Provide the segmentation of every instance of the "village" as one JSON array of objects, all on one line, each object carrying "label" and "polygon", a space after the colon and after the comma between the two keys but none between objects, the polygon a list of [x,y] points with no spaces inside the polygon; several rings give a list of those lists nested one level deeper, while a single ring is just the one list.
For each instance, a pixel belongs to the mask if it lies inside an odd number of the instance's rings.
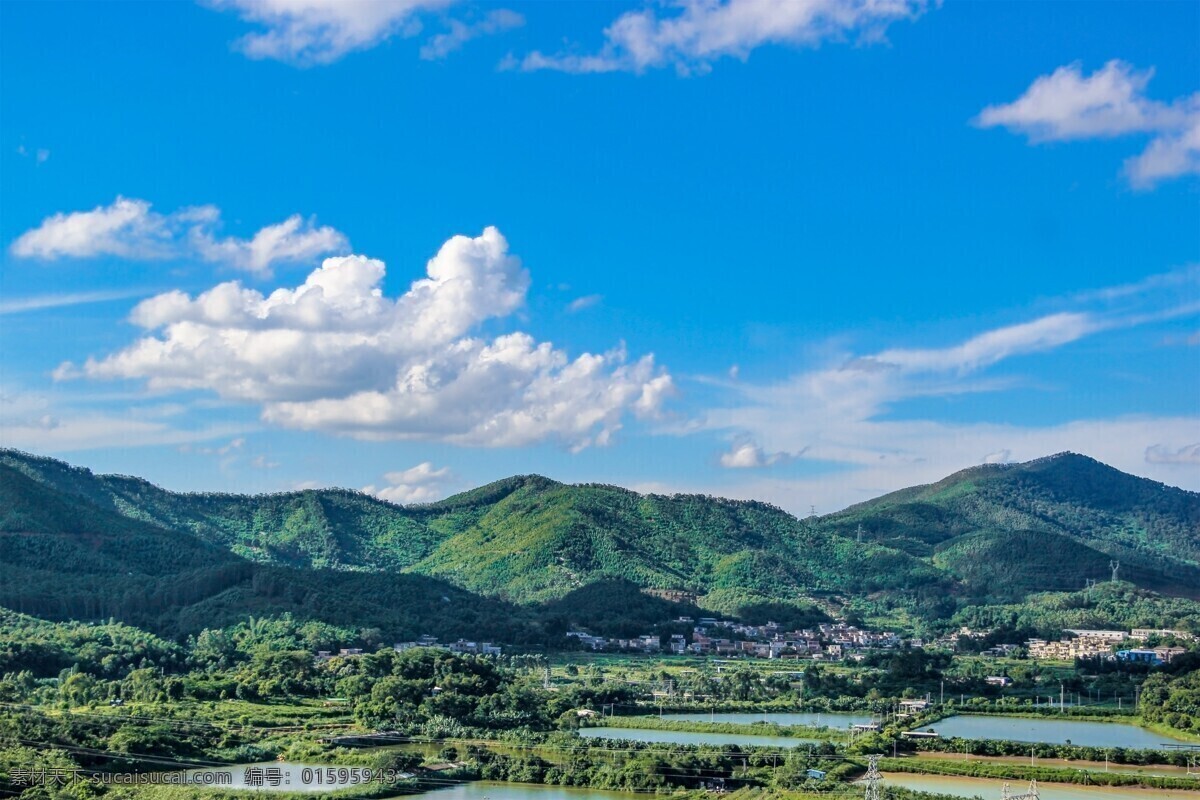
[{"label": "village", "polygon": [[651,653],[665,652],[682,654],[781,659],[842,660],[861,650],[896,648],[907,642],[911,646],[921,646],[920,640],[904,640],[894,633],[864,630],[844,623],[823,623],[815,628],[786,631],[777,623],[771,622],[761,625],[751,625],[706,618],[679,617],[674,622],[681,625],[692,625],[691,641],[684,634],[674,633],[665,638],[651,633],[628,639],[596,636],[581,630],[567,632],[567,636],[574,639],[585,649],[596,651],[631,651]]},{"label": "village", "polygon": [[[678,633],[663,635],[650,633],[628,638],[608,638],[580,630],[568,631],[565,636],[581,649],[597,652],[616,652],[827,661],[861,661],[868,651],[907,647],[934,650],[960,651],[965,640],[982,639],[992,632],[964,627],[957,632],[928,641],[917,638],[903,638],[894,632],[869,630],[841,622],[820,624],[816,627],[787,631],[776,622],[752,625],[705,617],[695,619],[684,616],[672,620],[675,625],[692,625],[691,637]],[[1002,643],[978,652],[983,658],[1023,657],[1037,661],[1072,661],[1076,659],[1102,659],[1159,666],[1188,651],[1184,646],[1159,644],[1153,647],[1121,646],[1162,640],[1192,642],[1197,638],[1186,631],[1166,629],[1101,630],[1067,629],[1060,640],[1028,639],[1022,644]],[[444,643],[432,635],[423,635],[414,640],[394,644],[397,653],[416,648],[431,648],[459,654],[501,656],[504,648],[498,643],[460,639]],[[322,649],[315,654],[315,661],[358,656],[364,652],[358,648],[343,648],[336,653]],[[988,678],[988,682],[1007,686],[1005,677]]]}]

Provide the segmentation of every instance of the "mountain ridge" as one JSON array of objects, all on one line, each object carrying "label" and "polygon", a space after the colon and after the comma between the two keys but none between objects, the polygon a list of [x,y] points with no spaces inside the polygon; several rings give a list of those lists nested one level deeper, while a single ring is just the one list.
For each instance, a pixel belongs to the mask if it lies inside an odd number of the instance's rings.
[{"label": "mountain ridge", "polygon": [[739,617],[753,609],[835,607],[861,602],[903,608],[916,617],[941,618],[966,602],[1010,602],[1040,590],[1081,589],[1087,580],[1105,578],[1108,559],[1122,561],[1122,576],[1151,591],[1193,598],[1200,594],[1200,494],[1137,478],[1078,454],[1059,454],[1027,463],[970,467],[931,484],[906,488],[819,518],[801,520],[770,504],[690,494],[644,494],[605,484],[568,484],[538,475],[511,476],[426,504],[401,506],[349,489],[325,489],[253,495],[168,491],[135,476],[102,475],[50,458],[2,449],[0,465],[42,488],[93,505],[109,528],[185,536],[237,559],[231,570],[316,570],[328,582],[427,578],[482,598],[528,607],[559,603],[602,581],[634,606],[637,590],[672,590],[695,598],[701,607]]}]

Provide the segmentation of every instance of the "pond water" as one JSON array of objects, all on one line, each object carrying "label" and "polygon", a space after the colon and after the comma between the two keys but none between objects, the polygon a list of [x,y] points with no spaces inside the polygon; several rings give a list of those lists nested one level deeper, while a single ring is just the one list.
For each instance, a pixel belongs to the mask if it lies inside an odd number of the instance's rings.
[{"label": "pond water", "polygon": [[766,722],[786,726],[796,725],[811,726],[826,726],[832,728],[844,729],[857,724],[866,724],[879,720],[866,713],[834,712],[784,712],[752,713],[701,713],[681,713],[665,714],[662,718],[671,720],[747,724]]},{"label": "pond water", "polygon": [[820,740],[804,738],[782,736],[659,730],[598,727],[582,728],[577,732],[583,738],[605,738],[639,742],[699,745],[733,745],[763,747],[788,748],[817,743]]},{"label": "pond water", "polygon": [[[881,787],[899,786],[917,790],[954,795],[966,798],[979,797],[989,800],[1001,800],[1004,780],[992,779],[898,773],[884,773]],[[1200,795],[1196,791],[1151,789],[1136,787],[1093,787],[1038,782],[1038,789],[1040,800],[1121,800],[1137,798],[1144,800],[1196,800]],[[1012,793],[1021,793],[1027,789],[1029,782],[1009,781]]]},{"label": "pond water", "polygon": [[[253,764],[232,765],[185,771],[182,775],[185,781],[191,785],[213,788],[283,792],[327,792],[354,787],[366,786],[376,781],[392,782],[398,773],[382,776],[360,768],[273,761]],[[407,777],[403,772],[397,775]]]},{"label": "pond water", "polygon": [[431,800],[555,800],[560,797],[566,800],[625,800],[636,797],[645,797],[645,794],[526,784],[512,784],[485,782],[476,782],[453,786],[420,794],[415,797]]},{"label": "pond water", "polygon": [[917,729],[934,730],[944,738],[993,739],[1054,744],[1072,744],[1097,747],[1114,747],[1156,749],[1167,743],[1187,743],[1187,740],[1152,731],[1127,723],[1021,717],[1009,717],[997,715],[956,715]]}]

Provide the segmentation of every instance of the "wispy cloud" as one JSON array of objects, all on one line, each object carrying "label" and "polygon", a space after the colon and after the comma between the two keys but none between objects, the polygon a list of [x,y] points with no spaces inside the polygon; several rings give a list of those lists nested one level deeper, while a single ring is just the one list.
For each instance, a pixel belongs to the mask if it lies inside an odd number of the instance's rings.
[{"label": "wispy cloud", "polygon": [[249,58],[275,60],[299,66],[312,66],[332,63],[352,52],[371,48],[394,36],[414,36],[421,30],[420,14],[443,9],[455,0],[209,0],[209,5],[216,9],[234,11],[246,22],[259,26],[260,30],[248,33],[236,42],[236,47]]},{"label": "wispy cloud", "polygon": [[1113,60],[1086,77],[1078,62],[1060,68],[1035,80],[1021,97],[1009,103],[987,106],[974,121],[981,127],[1002,127],[1027,136],[1032,143],[1118,137],[1136,135],[1150,138],[1146,150],[1125,162],[1125,173],[1132,185],[1138,188],[1150,188],[1162,181],[1186,175],[1200,174],[1200,92],[1168,102],[1151,99],[1145,94],[1154,69],[1139,70],[1121,60]]},{"label": "wispy cloud", "polygon": [[567,305],[566,310],[570,313],[575,313],[592,307],[597,305],[603,300],[603,296],[598,294],[593,294],[582,296],[574,299]]},{"label": "wispy cloud", "polygon": [[[899,403],[916,398],[935,398],[1013,388],[1012,378],[998,379],[988,373],[993,366],[1036,353],[1053,351],[1106,331],[1140,326],[1164,319],[1200,315],[1200,307],[1186,297],[1200,287],[1200,274],[1190,269],[1142,281],[1140,293],[1129,287],[1080,295],[1087,301],[1067,300],[1075,308],[983,332],[940,348],[890,348],[867,354],[846,353],[826,364],[771,383],[711,381],[707,385],[722,390],[729,401],[665,429],[683,436],[710,430],[733,440],[735,446],[719,458],[726,468],[764,468],[794,460],[841,464],[843,472],[805,480],[804,485],[823,492],[825,504],[844,504],[924,480],[935,480],[956,469],[979,463],[1026,459],[1066,449],[1086,452],[1143,475],[1150,471],[1164,479],[1167,471],[1186,461],[1200,421],[1197,417],[1094,419],[1044,427],[1015,425],[997,422],[959,423],[930,418],[896,419],[890,413]],[[760,477],[742,486],[770,492],[777,501],[788,479]],[[805,505],[793,497],[788,505]]]},{"label": "wispy cloud", "polygon": [[1148,447],[1145,452],[1145,458],[1148,463],[1157,464],[1175,464],[1200,465],[1200,443],[1195,443],[1176,448],[1158,444]]},{"label": "wispy cloud", "polygon": [[496,9],[486,14],[483,18],[473,22],[452,19],[447,22],[448,30],[431,37],[420,49],[420,58],[427,60],[439,60],[462,48],[466,42],[486,36],[495,35],[524,25],[525,21],[522,15],[507,9]]},{"label": "wispy cloud", "polygon": [[731,57],[746,60],[752,51],[768,44],[814,48],[824,42],[852,39],[861,42],[879,41],[891,23],[920,16],[928,6],[924,0],[686,0],[672,5],[678,12],[661,18],[654,8],[623,13],[604,31],[605,41],[599,52],[584,54],[568,52],[549,55],[536,51],[511,64],[525,70],[555,70],[574,73],[637,72],[671,66],[681,74],[706,73],[717,59]]},{"label": "wispy cloud", "polygon": [[240,435],[249,427],[226,422],[188,426],[184,415],[158,413],[162,409],[131,404],[119,413],[94,406],[95,398],[90,398],[91,405],[80,405],[39,392],[10,387],[0,388],[0,446],[46,453],[59,453],[94,449],[193,444]]},{"label": "wispy cloud", "polygon": [[0,316],[40,310],[89,304],[109,302],[151,295],[151,291],[144,289],[133,289],[129,290],[118,290],[46,294],[22,297],[0,299]]}]

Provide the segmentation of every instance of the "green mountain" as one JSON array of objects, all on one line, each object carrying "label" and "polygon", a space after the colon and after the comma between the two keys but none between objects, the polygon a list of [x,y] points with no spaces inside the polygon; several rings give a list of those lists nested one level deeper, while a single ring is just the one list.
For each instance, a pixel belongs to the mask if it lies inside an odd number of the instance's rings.
[{"label": "green mountain", "polygon": [[974,467],[932,485],[907,489],[820,519],[802,521],[771,505],[694,495],[643,495],[608,485],[566,485],[538,476],[511,477],[429,505],[400,507],[354,491],[328,490],[257,496],[171,493],[138,478],[104,475],[15,451],[0,452],[0,565],[17,567],[17,577],[0,587],[0,605],[58,618],[115,616],[157,630],[191,630],[204,619],[286,611],[336,624],[369,625],[395,630],[498,637],[495,626],[514,627],[510,640],[535,640],[615,614],[622,630],[702,607],[745,618],[819,619],[813,605],[902,609],[915,618],[944,619],[968,603],[1017,601],[1033,592],[1081,589],[1088,579],[1107,579],[1109,560],[1121,560],[1120,576],[1143,589],[1184,597],[1200,597],[1200,495],[1127,475],[1087,458],[1068,454],[1019,465]]},{"label": "green mountain", "polygon": [[1031,591],[1083,588],[1088,580],[1109,580],[1111,561],[1120,561],[1119,578],[1164,594],[1200,599],[1200,495],[1123,473],[1087,457],[1066,453],[1021,464],[980,466],[961,471],[934,484],[909,488],[874,499],[821,519],[817,527],[826,532],[885,545],[930,561],[964,581],[973,593],[1013,599]]},{"label": "green mountain", "polygon": [[887,547],[858,545],[817,531],[774,506],[701,496],[644,496],[613,486],[569,486],[538,476],[515,476],[426,506],[400,507],[357,492],[328,490],[257,496],[171,493],[135,477],[99,475],[52,460],[6,450],[0,461],[40,484],[128,519],[193,536],[256,563],[349,571],[419,574],[441,579],[472,592],[524,604],[555,600],[602,579],[624,581],[646,588],[673,590],[704,598],[704,606],[731,613],[763,603],[812,597],[908,591],[911,587],[941,597],[950,587],[933,565]]},{"label": "green mountain", "polygon": [[534,617],[501,601],[483,598],[440,580],[419,575],[338,571],[255,563],[195,535],[123,515],[80,494],[73,494],[38,481],[11,465],[16,460],[61,471],[66,465],[7,453],[0,468],[0,607],[51,619],[114,619],[173,636],[226,625],[250,615],[294,614],[298,617],[358,628],[380,628],[395,636],[414,636],[431,631],[444,636],[481,637],[502,628],[511,641],[543,641],[548,635]]}]

